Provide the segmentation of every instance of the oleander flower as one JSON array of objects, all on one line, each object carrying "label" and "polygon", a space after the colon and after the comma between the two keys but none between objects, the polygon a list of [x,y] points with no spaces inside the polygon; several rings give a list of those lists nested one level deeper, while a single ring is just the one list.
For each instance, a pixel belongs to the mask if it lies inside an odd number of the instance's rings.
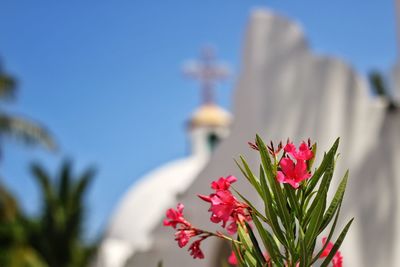
[{"label": "oleander flower", "polygon": [[217,180],[212,182],[210,187],[216,191],[224,190],[228,190],[230,188],[231,184],[237,181],[237,178],[234,176],[230,175],[225,178],[223,177],[221,177]]},{"label": "oleander flower", "polygon": [[183,213],[184,205],[180,203],[177,206],[177,210],[172,209],[172,208],[167,210],[166,215],[167,219],[164,220],[163,223],[164,226],[172,226],[175,230],[178,224],[182,224],[189,227],[191,226],[189,222],[183,217]]},{"label": "oleander flower", "polygon": [[314,156],[312,151],[308,145],[303,141],[300,145],[298,151],[294,144],[290,142],[284,147],[284,151],[290,155],[297,160],[309,160],[313,158]]},{"label": "oleander flower", "polygon": [[175,238],[180,248],[185,247],[189,243],[191,238],[197,236],[201,238],[193,242],[189,248],[191,255],[195,258],[200,258],[200,259],[204,258],[204,255],[200,249],[200,242],[210,236],[210,234],[203,231],[194,227],[184,218],[183,214],[184,204],[178,204],[176,209],[168,209],[166,213],[167,220],[166,218],[163,222],[164,226],[169,226],[175,229],[177,229],[175,233]]},{"label": "oleander flower", "polygon": [[178,246],[181,248],[185,246],[189,242],[190,238],[198,235],[201,233],[197,229],[193,229],[193,228],[191,229],[184,229],[178,230],[175,234],[175,239],[178,243]]},{"label": "oleander flower", "polygon": [[227,228],[226,228],[230,234],[236,233],[237,229],[237,224],[238,222],[242,224],[246,221],[250,221],[251,217],[248,213],[247,209],[248,205],[239,201],[232,193],[229,189],[231,183],[235,182],[237,179],[233,176],[229,176],[226,178],[219,178],[219,180],[211,182],[211,186],[216,192],[211,194],[208,196],[202,195],[198,195],[201,199],[211,204],[209,210],[211,214],[210,220],[214,223],[218,223],[222,222],[222,227],[225,228],[228,222],[231,222]]},{"label": "oleander flower", "polygon": [[190,254],[195,260],[196,258],[203,259],[204,257],[204,255],[201,249],[200,248],[201,241],[205,240],[204,239],[201,239],[194,241],[189,248]]},{"label": "oleander flower", "polygon": [[307,179],[312,176],[311,175],[307,170],[307,166],[304,160],[299,160],[295,163],[291,158],[287,157],[281,159],[281,160],[279,165],[281,169],[282,170],[277,172],[277,178],[278,182],[282,183],[286,183],[290,184],[293,188],[298,188],[301,182]]}]

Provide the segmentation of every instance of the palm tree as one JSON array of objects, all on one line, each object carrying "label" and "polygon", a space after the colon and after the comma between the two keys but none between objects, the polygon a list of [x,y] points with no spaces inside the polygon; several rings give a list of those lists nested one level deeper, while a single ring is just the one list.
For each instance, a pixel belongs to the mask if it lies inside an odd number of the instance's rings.
[{"label": "palm tree", "polygon": [[29,246],[27,238],[28,236],[27,220],[21,212],[17,202],[10,192],[7,191],[6,188],[0,185],[0,266],[11,267],[18,267],[22,266],[27,267],[46,267],[46,265],[40,258],[36,252]]},{"label": "palm tree", "polygon": [[87,266],[96,250],[96,246],[92,244],[85,244],[83,233],[83,226],[85,210],[84,199],[85,194],[94,177],[94,173],[93,169],[88,169],[78,176],[73,178],[70,162],[65,161],[55,179],[51,179],[49,174],[41,166],[36,164],[32,165],[32,170],[33,176],[38,184],[42,193],[42,211],[37,220],[32,223],[31,229],[33,229],[31,239],[31,246],[36,250],[49,266],[66,267],[80,267]]},{"label": "palm tree", "polygon": [[[8,137],[12,137],[26,144],[38,144],[43,145],[46,149],[54,150],[56,146],[55,143],[47,130],[42,126],[37,123],[31,121],[26,119],[26,118],[7,113],[4,109],[0,109],[0,138]],[[11,100],[15,99],[16,92],[17,82],[14,77],[11,76],[4,71],[0,61],[0,101],[4,101]]]},{"label": "palm tree", "polygon": [[[15,197],[8,191],[4,185],[0,181],[0,266],[11,267],[17,267],[21,266],[28,267],[45,267],[47,266],[41,259],[37,252],[29,245],[30,229],[30,221],[21,210]],[[54,150],[56,146],[53,140],[46,129],[38,124],[30,121],[25,118],[8,113],[4,108],[0,108],[0,142],[6,137],[11,137],[26,144],[39,144],[50,150]],[[15,78],[8,74],[4,71],[0,61],[0,101],[7,101],[14,100],[16,95],[17,82]]]}]

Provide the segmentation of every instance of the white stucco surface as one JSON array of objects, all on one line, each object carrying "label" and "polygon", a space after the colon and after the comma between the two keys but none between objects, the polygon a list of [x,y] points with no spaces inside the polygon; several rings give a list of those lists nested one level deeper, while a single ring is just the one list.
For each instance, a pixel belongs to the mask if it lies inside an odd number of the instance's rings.
[{"label": "white stucco surface", "polygon": [[185,191],[197,176],[206,162],[204,157],[193,156],[187,158],[171,162],[151,172],[142,178],[130,188],[122,199],[112,218],[105,238],[102,244],[99,261],[98,265],[108,267],[122,267],[129,256],[138,251],[145,251],[153,244],[154,240],[151,232],[157,225],[161,223],[167,209],[176,205],[177,202],[176,197]]}]

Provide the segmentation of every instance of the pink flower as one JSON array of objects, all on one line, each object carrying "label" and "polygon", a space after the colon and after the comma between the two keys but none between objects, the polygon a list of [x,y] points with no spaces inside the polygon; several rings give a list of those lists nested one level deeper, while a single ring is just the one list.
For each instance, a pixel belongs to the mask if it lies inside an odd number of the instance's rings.
[{"label": "pink flower", "polygon": [[239,201],[236,198],[229,190],[220,190],[208,196],[198,195],[201,199],[207,202],[211,203],[210,211],[212,212],[210,220],[214,223],[220,223],[222,220],[222,227],[225,228],[227,223],[231,220],[231,223],[227,229],[230,234],[236,233],[237,229],[237,222],[244,223],[245,220],[249,221],[251,218],[247,211],[248,206],[246,204]]},{"label": "pink flower", "polygon": [[180,229],[182,230],[178,230],[175,234],[175,239],[178,243],[178,246],[181,248],[185,246],[189,241],[191,237],[197,236],[197,235],[201,233],[196,229],[190,229],[186,230],[184,229]]},{"label": "pink flower", "polygon": [[227,176],[226,178],[222,177],[221,177],[217,180],[212,182],[210,187],[216,191],[223,190],[227,190],[229,189],[231,184],[237,181],[237,178],[234,176]]},{"label": "pink flower", "polygon": [[172,209],[172,208],[167,210],[166,215],[167,219],[164,220],[163,223],[164,226],[170,226],[176,229],[177,224],[182,224],[189,227],[191,226],[189,222],[187,222],[183,216],[183,213],[184,205],[180,203],[177,206],[177,210]]},{"label": "pink flower", "polygon": [[299,147],[299,150],[297,151],[296,147],[293,143],[289,143],[285,146],[284,151],[289,154],[294,158],[297,160],[309,160],[313,158],[313,153],[307,144],[303,141]]},{"label": "pink flower", "polygon": [[200,242],[205,239],[201,239],[194,241],[189,248],[190,254],[195,260],[196,258],[203,259],[204,257],[204,255],[200,248]]},{"label": "pink flower", "polygon": [[235,209],[236,208],[240,206],[240,202],[234,197],[230,191],[226,190],[224,191],[219,191],[211,197],[211,206],[210,210],[212,213],[214,217],[218,218],[218,220],[223,221],[225,226],[226,223],[229,219]]},{"label": "pink flower", "polygon": [[236,265],[238,264],[236,256],[234,252],[233,253],[233,250],[228,258],[228,263],[232,265]]},{"label": "pink flower", "polygon": [[[332,259],[333,267],[342,267],[343,263],[343,258],[340,252],[341,251],[337,251]],[[319,258],[324,258],[328,256],[334,245],[333,243],[329,242],[326,247],[322,253]],[[327,240],[327,239],[325,236],[322,240],[323,245],[325,245]]]},{"label": "pink flower", "polygon": [[205,232],[192,226],[183,216],[183,211],[184,207],[182,203],[177,205],[177,210],[172,209],[168,209],[166,213],[167,219],[163,221],[164,226],[170,226],[175,229],[178,229],[175,233],[175,239],[177,242],[179,247],[183,247],[187,245],[192,237],[198,236],[200,238],[195,241],[190,245],[189,250],[191,255],[195,258],[200,258],[200,259],[204,258],[204,255],[200,248],[200,242],[213,235],[209,232]]},{"label": "pink flower", "polygon": [[311,175],[307,170],[307,166],[304,160],[298,160],[296,164],[295,164],[291,158],[287,157],[281,160],[279,165],[282,171],[278,171],[277,174],[277,180],[281,183],[288,183],[294,188],[298,188],[301,182],[304,180],[308,179]]}]

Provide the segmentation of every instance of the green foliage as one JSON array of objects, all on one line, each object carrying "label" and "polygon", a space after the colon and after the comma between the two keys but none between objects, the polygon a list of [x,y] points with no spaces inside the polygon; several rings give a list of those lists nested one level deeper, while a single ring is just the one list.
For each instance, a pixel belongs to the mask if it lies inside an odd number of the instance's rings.
[{"label": "green foliage", "polygon": [[[239,168],[261,198],[264,205],[264,212],[257,210],[249,201],[239,194],[246,203],[250,206],[255,227],[238,224],[238,239],[240,243],[232,242],[232,246],[238,261],[239,266],[259,267],[264,266],[282,266],[295,267],[297,263],[301,267],[309,267],[316,262],[332,238],[337,222],[348,178],[348,171],[343,177],[330,204],[327,197],[333,176],[339,140],[337,139],[330,150],[325,154],[321,164],[313,173],[312,177],[302,182],[301,186],[296,189],[288,184],[280,184],[276,178],[280,159],[275,156],[270,156],[268,149],[261,138],[257,135],[256,144],[260,155],[261,163],[258,178],[250,168],[244,158],[240,157]],[[353,220],[352,218],[341,232],[327,258],[322,262],[322,266],[327,266],[339,248]],[[320,250],[316,250],[317,238],[326,230],[329,234],[325,245]],[[269,263],[265,260],[262,251],[267,251],[270,258]],[[259,238],[263,242],[259,243],[253,231],[257,231]],[[315,155],[317,146],[313,145],[312,149]],[[308,167],[311,172],[312,162],[308,162]]]},{"label": "green foliage", "polygon": [[88,169],[78,176],[74,177],[70,163],[65,160],[56,178],[51,178],[44,168],[36,164],[32,165],[33,176],[41,191],[41,211],[39,215],[34,217],[27,216],[21,211],[15,198],[0,184],[0,267],[46,267],[50,266],[65,267],[83,267],[88,265],[97,248],[97,242],[89,244],[83,238],[83,223],[85,219],[85,196],[94,176],[94,169]]},{"label": "green foliage", "polygon": [[9,267],[46,267],[46,266],[36,251],[31,248],[28,243],[29,230],[26,226],[26,219],[21,212],[17,202],[10,192],[8,192],[4,186],[0,185],[0,266]]},{"label": "green foliage", "polygon": [[94,172],[92,168],[85,171],[77,177],[73,178],[71,164],[65,160],[56,178],[52,180],[44,168],[36,164],[32,165],[32,170],[33,176],[41,190],[42,198],[42,211],[37,220],[31,222],[32,234],[31,232],[30,242],[32,246],[43,258],[49,266],[66,267],[80,267],[87,266],[91,257],[96,252],[96,244],[86,245],[83,239],[83,225],[85,212],[84,199],[85,194],[94,177]]},{"label": "green foliage", "polygon": [[[53,139],[47,130],[43,126],[19,116],[14,115],[6,112],[2,109],[0,109],[0,137],[10,137],[29,145],[38,144],[43,146],[48,149],[53,150],[57,147]],[[17,83],[14,77],[4,72],[0,64],[0,100],[3,101],[13,99],[15,98]]]}]

